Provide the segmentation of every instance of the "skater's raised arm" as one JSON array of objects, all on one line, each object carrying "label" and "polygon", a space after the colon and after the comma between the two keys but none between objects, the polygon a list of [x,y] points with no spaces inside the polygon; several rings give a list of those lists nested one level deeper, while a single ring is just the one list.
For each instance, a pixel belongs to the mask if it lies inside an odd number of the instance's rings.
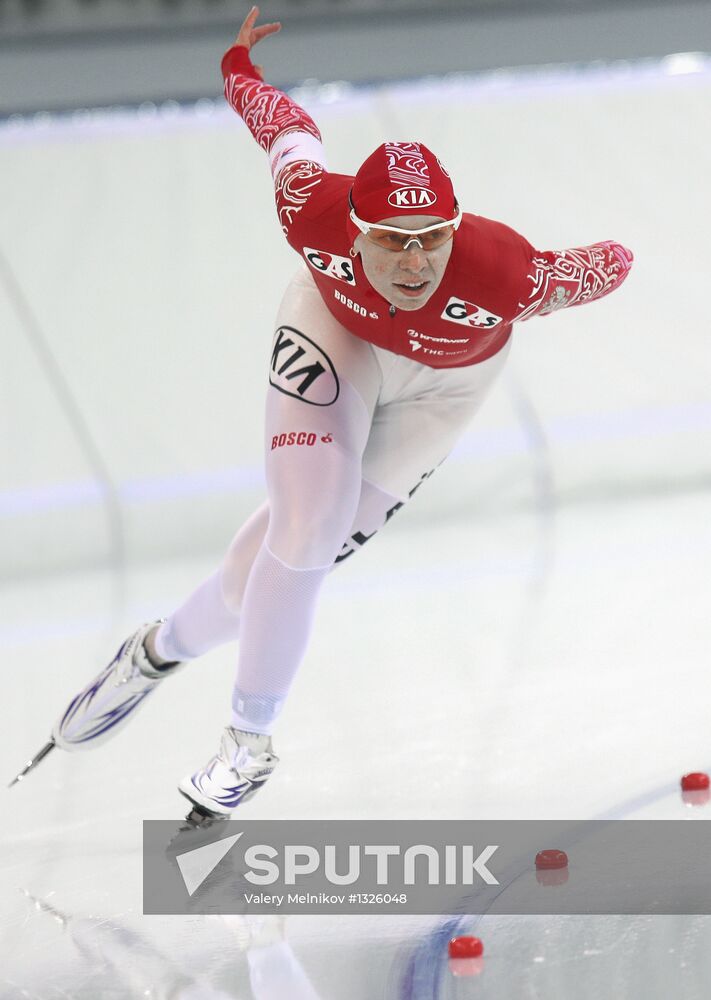
[{"label": "skater's raised arm", "polygon": [[629,249],[613,241],[604,241],[590,246],[560,251],[538,251],[531,248],[530,261],[518,307],[522,310],[516,315],[515,320],[525,320],[537,315],[546,315],[558,309],[586,303],[603,297],[619,287],[626,278],[632,266],[633,254]]},{"label": "skater's raised arm", "polygon": [[255,27],[259,9],[253,6],[242,25],[235,42],[223,57],[222,72],[225,83],[225,96],[232,107],[242,118],[256,140],[268,154],[274,183],[277,208],[282,228],[287,235],[296,215],[307,202],[313,190],[321,181],[325,166],[320,132],[310,116],[284,93],[264,82],[262,68],[251,62],[251,48],[263,38],[279,30],[281,26],[278,22]]}]

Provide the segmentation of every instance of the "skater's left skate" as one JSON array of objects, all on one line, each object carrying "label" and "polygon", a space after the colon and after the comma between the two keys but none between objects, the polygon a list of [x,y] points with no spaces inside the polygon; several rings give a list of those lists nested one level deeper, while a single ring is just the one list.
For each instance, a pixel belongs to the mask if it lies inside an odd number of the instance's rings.
[{"label": "skater's left skate", "polygon": [[56,745],[66,750],[86,749],[100,744],[117,734],[160,683],[183,664],[176,663],[167,669],[155,667],[148,658],[143,642],[149,632],[160,623],[154,622],[141,627],[124,642],[111,662],[70,703],[53,728],[52,736]]},{"label": "skater's left skate", "polygon": [[142,625],[123,643],[112,660],[69,704],[52,729],[51,738],[10,784],[15,783],[31,770],[56,746],[69,751],[83,750],[99,745],[118,733],[165,677],[173,674],[183,663],[166,664],[160,668],[153,665],[146,652],[144,641],[150,632],[159,625],[159,621]]}]

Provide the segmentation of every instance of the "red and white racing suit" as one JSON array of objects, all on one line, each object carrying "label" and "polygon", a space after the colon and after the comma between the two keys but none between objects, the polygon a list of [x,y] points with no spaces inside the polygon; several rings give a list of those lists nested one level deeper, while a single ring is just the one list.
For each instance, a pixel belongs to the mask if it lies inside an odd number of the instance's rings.
[{"label": "red and white racing suit", "polygon": [[268,501],[237,534],[221,569],[200,587],[158,632],[157,649],[166,659],[184,659],[240,636],[239,667],[233,702],[233,725],[258,732],[269,732],[305,650],[319,589],[327,572],[371,538],[445,458],[475,412],[505,361],[514,322],[601,298],[623,283],[631,266],[632,253],[611,240],[565,251],[540,251],[507,225],[465,212],[441,284],[419,310],[397,310],[369,284],[358,256],[353,258],[348,196],[354,178],[326,170],[320,133],[310,116],[285,94],[261,81],[244,47],[232,47],[222,61],[226,97],[270,158],[279,220],[287,240],[302,259],[301,268],[288,287],[277,317],[267,392],[265,442]]},{"label": "red and white racing suit", "polygon": [[[229,50],[222,63],[227,99],[268,154],[274,179],[277,211],[287,241],[306,262],[326,307],[349,333],[389,351],[434,368],[453,368],[482,362],[500,351],[509,339],[513,322],[602,298],[621,284],[631,267],[632,254],[622,246],[610,241],[564,251],[538,251],[512,228],[466,212],[455,236],[452,253],[442,282],[430,299],[414,313],[394,309],[367,281],[359,258],[350,257],[352,241],[347,224],[352,176],[327,172],[318,129],[307,113],[284,94],[262,82],[252,68],[246,48],[236,46]],[[416,324],[419,334],[417,355],[413,354],[411,328]]]}]

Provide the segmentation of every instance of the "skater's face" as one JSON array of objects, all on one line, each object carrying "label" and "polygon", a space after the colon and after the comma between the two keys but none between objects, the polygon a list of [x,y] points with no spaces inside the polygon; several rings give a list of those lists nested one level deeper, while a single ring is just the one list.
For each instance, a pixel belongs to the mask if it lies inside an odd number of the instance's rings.
[{"label": "skater's face", "polygon": [[[368,281],[386,300],[399,309],[413,311],[422,307],[433,294],[441,282],[452,251],[453,239],[449,238],[439,246],[425,250],[415,236],[403,249],[392,249],[374,242],[363,234],[359,234],[354,243],[355,249],[360,253],[362,265]],[[414,215],[392,217],[381,221],[382,225],[415,230],[447,222],[439,217]]]}]

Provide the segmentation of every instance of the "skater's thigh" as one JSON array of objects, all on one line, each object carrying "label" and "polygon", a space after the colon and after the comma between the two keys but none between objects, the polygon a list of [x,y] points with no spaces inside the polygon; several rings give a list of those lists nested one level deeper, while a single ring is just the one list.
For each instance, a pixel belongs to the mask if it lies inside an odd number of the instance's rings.
[{"label": "skater's thigh", "polygon": [[[349,532],[334,562],[334,567],[359,550],[385,526],[397,511],[401,509],[406,501],[389,493],[366,479],[362,479],[358,506]],[[414,493],[418,485],[428,477],[426,473],[418,482],[410,494]]]},{"label": "skater's thigh", "polygon": [[[363,477],[382,490],[404,501],[445,459],[464,432],[482,403],[503,366],[509,345],[492,358],[479,364],[459,369],[431,369],[405,358],[392,359],[392,354],[382,366],[384,377],[380,398],[374,414],[370,433],[362,464]],[[382,353],[376,350],[379,361]]]},{"label": "skater's thigh", "polygon": [[310,276],[299,274],[290,284],[279,311],[271,358],[265,422],[265,462],[270,514],[267,544],[285,563],[303,568],[329,564],[336,556],[353,521],[360,494],[362,454],[366,446],[381,382],[381,372],[370,345],[349,334],[328,312]]},{"label": "skater's thigh", "polygon": [[328,311],[308,271],[304,270],[297,273],[289,284],[278,313],[270,363],[265,430],[265,449],[268,475],[295,456],[306,465],[324,451],[362,455],[369,434],[383,376],[371,345],[349,333]]},{"label": "skater's thigh", "polygon": [[[382,373],[372,345],[348,332],[328,310],[306,267],[297,272],[289,283],[278,312],[271,356],[269,381],[271,386],[285,396],[283,407],[292,414],[303,414],[303,419],[328,420],[329,414],[337,410],[342,400],[344,381],[350,388],[350,394],[357,393],[370,417],[375,407],[382,382]],[[288,405],[288,399],[302,406]]]}]

